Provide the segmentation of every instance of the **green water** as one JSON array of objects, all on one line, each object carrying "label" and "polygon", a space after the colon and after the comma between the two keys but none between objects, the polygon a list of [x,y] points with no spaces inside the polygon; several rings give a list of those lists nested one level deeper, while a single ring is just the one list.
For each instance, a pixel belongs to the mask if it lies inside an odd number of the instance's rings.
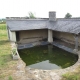
[{"label": "green water", "polygon": [[74,63],[78,60],[78,56],[65,51],[54,46],[50,45],[45,45],[47,46],[38,46],[26,49],[20,50],[19,51],[20,56],[22,59],[26,64],[26,66],[28,66],[32,68],[39,69],[43,69],[47,70],[56,69],[66,68],[74,64],[76,64]]}]

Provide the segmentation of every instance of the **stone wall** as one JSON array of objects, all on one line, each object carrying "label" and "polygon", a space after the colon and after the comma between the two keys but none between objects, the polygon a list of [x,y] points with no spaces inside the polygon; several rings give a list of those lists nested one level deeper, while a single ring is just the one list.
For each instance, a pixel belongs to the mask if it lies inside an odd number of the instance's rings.
[{"label": "stone wall", "polygon": [[[42,40],[46,38],[48,38],[48,30],[46,29],[42,29],[38,30],[29,30],[21,31],[19,32],[20,40],[19,39],[18,43],[29,43],[38,41]],[[57,38],[69,43],[74,44],[75,44],[74,34],[68,33],[63,32],[53,31],[53,37]],[[79,43],[79,47],[80,45],[80,35],[78,41]],[[53,41],[54,41],[54,40],[53,39]]]},{"label": "stone wall", "polygon": [[9,30],[9,34],[8,37],[10,41],[15,42],[16,42],[16,35],[15,31],[13,32]]},{"label": "stone wall", "polygon": [[19,32],[20,40],[18,43],[27,43],[39,41],[43,39],[48,38],[48,30],[46,29],[43,29],[39,30],[33,30],[21,31]]},{"label": "stone wall", "polygon": [[[62,40],[69,43],[74,44],[75,44],[75,41],[74,34],[73,34],[62,32],[53,31],[54,37]],[[79,43],[80,46],[80,36],[78,41]]]}]

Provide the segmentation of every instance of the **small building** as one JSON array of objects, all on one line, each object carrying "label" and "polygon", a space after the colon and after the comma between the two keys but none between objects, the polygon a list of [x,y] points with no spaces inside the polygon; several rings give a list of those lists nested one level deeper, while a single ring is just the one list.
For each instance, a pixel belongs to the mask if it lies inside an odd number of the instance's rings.
[{"label": "small building", "polygon": [[[80,46],[80,18],[71,18],[67,19],[63,18],[56,18],[56,12],[52,11],[53,12],[49,12],[49,18],[33,19],[29,19],[18,17],[14,17],[16,18],[10,17],[6,18],[7,27],[8,33],[8,37],[10,41],[14,42],[19,45],[27,44],[32,43],[43,41],[45,41],[54,45],[55,45],[60,42],[61,44],[61,41],[65,42],[66,44],[70,44],[74,45],[74,50],[78,50],[78,46]],[[63,47],[65,44],[62,43]]]}]

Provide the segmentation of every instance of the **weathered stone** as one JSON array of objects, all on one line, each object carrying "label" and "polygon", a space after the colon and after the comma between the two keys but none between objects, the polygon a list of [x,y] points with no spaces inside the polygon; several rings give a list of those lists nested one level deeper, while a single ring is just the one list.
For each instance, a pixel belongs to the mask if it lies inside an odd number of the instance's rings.
[{"label": "weathered stone", "polygon": [[17,62],[17,70],[22,71],[20,72],[25,72],[25,66],[26,66],[24,62],[22,60],[19,60],[18,64]]}]

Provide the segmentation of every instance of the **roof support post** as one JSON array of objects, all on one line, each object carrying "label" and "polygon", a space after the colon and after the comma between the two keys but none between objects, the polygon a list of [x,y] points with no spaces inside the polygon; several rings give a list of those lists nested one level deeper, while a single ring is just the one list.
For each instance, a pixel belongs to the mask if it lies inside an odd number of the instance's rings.
[{"label": "roof support post", "polygon": [[16,31],[12,32],[9,30],[10,41],[16,42],[16,32],[14,32]]},{"label": "roof support post", "polygon": [[48,30],[48,42],[51,42],[49,43],[53,42],[53,31],[49,29]]},{"label": "roof support post", "polygon": [[75,35],[74,40],[75,38],[75,47],[74,52],[77,52],[78,50],[78,35]]}]

